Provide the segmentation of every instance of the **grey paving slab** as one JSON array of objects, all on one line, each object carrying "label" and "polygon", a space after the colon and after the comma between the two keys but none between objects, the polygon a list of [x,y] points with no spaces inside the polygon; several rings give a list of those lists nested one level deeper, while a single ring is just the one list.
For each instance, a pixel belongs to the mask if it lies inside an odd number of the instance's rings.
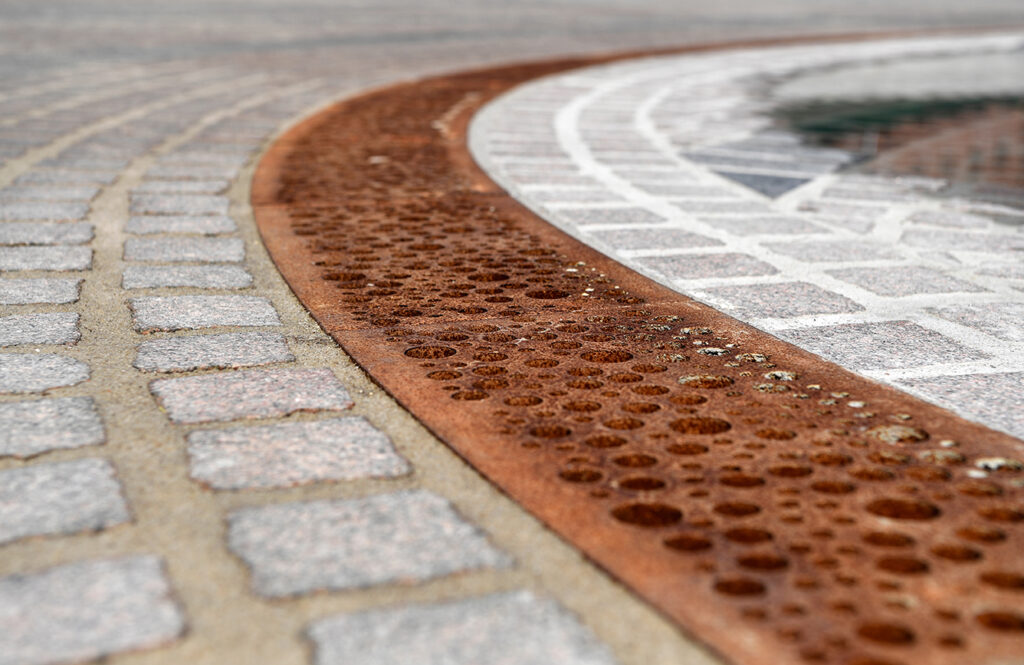
[{"label": "grey paving slab", "polygon": [[0,189],[0,202],[13,201],[89,201],[99,193],[100,187],[92,185],[58,186],[33,186],[23,185],[21,186],[11,186]]},{"label": "grey paving slab", "polygon": [[74,184],[88,184],[92,183],[104,185],[111,184],[117,179],[118,175],[117,171],[87,171],[63,169],[50,169],[46,170],[34,170],[18,176],[13,183],[20,185],[53,184],[61,185]]},{"label": "grey paving slab", "polygon": [[771,275],[779,272],[774,267],[750,255],[730,252],[709,254],[682,254],[667,256],[638,258],[637,262],[663,275],[669,279],[695,279]]},{"label": "grey paving slab", "polygon": [[194,238],[188,237],[176,238],[129,238],[124,244],[124,259],[130,261],[173,262],[201,262],[205,263],[222,262],[241,262],[245,256],[244,241],[239,238]]},{"label": "grey paving slab", "polygon": [[863,307],[849,298],[807,282],[788,282],[782,283],[721,287],[704,289],[700,293],[713,303],[720,306],[729,313],[741,317],[764,318],[784,318],[820,314],[833,314],[863,311]]},{"label": "grey paving slab", "polygon": [[89,247],[75,246],[56,246],[52,247],[0,247],[0,270],[42,270],[55,271],[86,270],[92,267],[92,251]]},{"label": "grey paving slab", "polygon": [[707,216],[747,214],[770,214],[774,211],[768,206],[759,202],[733,199],[721,201],[694,199],[692,200],[674,200],[675,205],[683,212],[694,215]]},{"label": "grey paving slab", "polygon": [[906,220],[912,223],[963,229],[984,229],[990,225],[990,221],[983,216],[947,210],[926,210],[914,212]]},{"label": "grey paving slab", "polygon": [[317,421],[191,432],[187,439],[193,478],[216,489],[236,489],[286,487],[325,481],[340,481],[367,478],[383,478],[400,476],[411,472],[411,466],[397,453],[388,437],[362,417],[349,417]]},{"label": "grey paving slab", "polygon": [[189,423],[227,421],[245,418],[262,418],[277,417],[301,411],[339,411],[351,408],[352,403],[346,390],[329,369],[281,369],[277,370],[248,370],[202,376],[155,380],[150,385],[151,390],[174,422]]},{"label": "grey paving slab", "polygon": [[169,194],[140,194],[131,196],[130,211],[134,214],[204,215],[227,215],[229,202],[228,197],[211,195]]},{"label": "grey paving slab", "polygon": [[590,231],[588,235],[610,247],[621,250],[654,249],[682,249],[696,247],[719,246],[723,244],[718,240],[676,228],[668,228],[662,227],[627,229],[604,231]]},{"label": "grey paving slab", "polygon": [[83,459],[74,461],[35,465],[0,471],[0,544],[11,542],[30,536],[68,535],[85,531],[96,531],[128,521],[130,516],[112,465],[108,461],[97,459]]},{"label": "grey paving slab", "polygon": [[810,182],[810,178],[798,178],[775,175],[770,175],[736,172],[716,169],[715,172],[770,198],[776,198],[789,191]]},{"label": "grey paving slab", "polygon": [[169,287],[186,287],[228,289],[244,288],[251,285],[253,281],[252,275],[242,267],[233,265],[211,265],[207,266],[127,266],[123,271],[122,286],[126,289]]},{"label": "grey paving slab", "polygon": [[146,341],[139,345],[134,367],[144,371],[169,372],[216,368],[231,368],[263,365],[271,363],[293,361],[294,357],[289,350],[283,335],[269,332],[253,332],[166,338]]},{"label": "grey paving slab", "polygon": [[904,232],[900,241],[912,247],[958,251],[971,251],[1000,254],[1018,253],[1024,249],[1024,235],[997,234],[987,233],[974,233],[936,229],[911,229]]},{"label": "grey paving slab", "polygon": [[27,575],[17,575],[0,578],[0,616],[6,629],[0,632],[0,665],[43,665],[91,660],[133,649],[152,647],[171,641],[184,632],[185,620],[175,601],[160,560],[152,555],[78,562]]},{"label": "grey paving slab", "polygon": [[170,164],[154,166],[147,172],[147,176],[152,178],[198,180],[221,179],[233,179],[237,174],[238,168],[234,166],[198,165],[177,165]]},{"label": "grey paving slab", "polygon": [[276,312],[268,299],[254,296],[153,296],[130,299],[129,304],[132,310],[136,330],[142,332],[161,330],[165,331],[222,326],[278,326],[280,322]]},{"label": "grey paving slab", "polygon": [[47,304],[66,304],[76,302],[79,298],[81,279],[41,278],[39,279],[0,279],[0,305]]},{"label": "grey paving slab", "polygon": [[921,294],[944,293],[966,293],[987,291],[982,287],[950,276],[940,271],[919,266],[887,266],[883,268],[853,268],[826,271],[830,275],[841,280],[861,287],[879,295],[891,297],[898,297]]},{"label": "grey paving slab", "polygon": [[25,458],[53,450],[98,445],[105,442],[104,426],[92,399],[87,397],[66,398],[0,403],[0,457],[7,456]]},{"label": "grey paving slab", "polygon": [[743,236],[769,234],[792,235],[821,234],[827,230],[809,221],[797,217],[787,216],[746,215],[737,217],[700,217],[702,221],[717,229],[723,230],[735,235]]},{"label": "grey paving slab", "polygon": [[7,221],[36,220],[78,220],[83,218],[88,214],[89,206],[84,203],[56,202],[0,202],[0,220]]},{"label": "grey paving slab", "polygon": [[562,665],[613,665],[616,661],[608,648],[602,644],[571,614],[553,600],[538,597],[529,591],[517,591],[429,605],[416,605],[332,616],[314,622],[307,631],[316,648],[314,661],[315,665],[409,665],[537,665],[543,663]]},{"label": "grey paving slab", "polygon": [[787,243],[764,243],[763,246],[774,252],[788,256],[807,263],[835,263],[849,261],[893,260],[902,258],[900,254],[889,247],[879,243],[871,243],[862,241],[852,242],[848,240],[822,240],[820,241],[798,241]]},{"label": "grey paving slab", "polygon": [[510,565],[509,557],[492,546],[482,532],[462,518],[444,498],[426,491],[402,491],[359,499],[283,504],[238,510],[228,517],[228,547],[250,567],[253,590],[263,595],[275,597],[303,594],[323,589],[338,590],[362,588],[380,584],[410,584],[469,570]]},{"label": "grey paving slab", "polygon": [[70,312],[59,313],[42,313],[15,315],[0,317],[0,347],[6,347],[27,344],[73,344],[81,338],[78,328],[79,314]]},{"label": "grey paving slab", "polygon": [[985,333],[1009,342],[1024,342],[1024,303],[1014,302],[1001,302],[997,303],[984,303],[961,305],[953,305],[928,309],[929,312],[939,317]]},{"label": "grey paving slab", "polygon": [[147,180],[141,183],[132,190],[132,194],[159,193],[202,194],[219,194],[225,191],[230,186],[230,181],[226,179],[217,179],[213,180]]},{"label": "grey paving slab", "polygon": [[237,226],[233,220],[226,216],[185,216],[154,215],[150,216],[132,216],[125,225],[125,233],[142,235],[170,233],[213,235],[237,231]]},{"label": "grey paving slab", "polygon": [[88,365],[80,361],[57,354],[40,354],[0,353],[0,394],[19,393],[36,393],[59,387],[63,387],[78,384],[88,379],[90,374]]},{"label": "grey paving slab", "polygon": [[646,224],[663,223],[666,219],[643,208],[630,208],[625,208],[560,209],[554,215],[578,225],[587,224]]},{"label": "grey paving slab", "polygon": [[849,324],[777,331],[777,336],[849,368],[856,369],[888,369],[986,359],[987,354],[968,348],[940,334],[908,321],[891,321],[889,322]]},{"label": "grey paving slab", "polygon": [[83,244],[91,241],[94,235],[93,224],[81,222],[56,223],[46,222],[8,222],[0,224],[0,245],[72,245]]},{"label": "grey paving slab", "polygon": [[925,378],[900,380],[896,384],[910,389],[928,399],[969,418],[979,420],[994,428],[999,429],[1019,438],[1024,438],[1024,372],[1006,372],[940,376]]}]

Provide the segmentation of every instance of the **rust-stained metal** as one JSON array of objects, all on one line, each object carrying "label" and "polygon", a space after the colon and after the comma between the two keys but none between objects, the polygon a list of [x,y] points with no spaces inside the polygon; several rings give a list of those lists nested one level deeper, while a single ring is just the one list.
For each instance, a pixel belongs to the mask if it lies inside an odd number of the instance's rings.
[{"label": "rust-stained metal", "polygon": [[1020,442],[858,376],[653,283],[553,228],[509,198],[474,166],[464,143],[467,119],[482,103],[521,81],[589,62],[574,61],[495,69],[406,84],[345,101],[299,125],[273,146],[257,172],[253,197],[257,221],[272,256],[296,294],[321,324],[380,384],[474,467],[614,576],[724,658],[742,664],[797,662],[861,665],[1008,663],[1024,654],[1024,510]]}]

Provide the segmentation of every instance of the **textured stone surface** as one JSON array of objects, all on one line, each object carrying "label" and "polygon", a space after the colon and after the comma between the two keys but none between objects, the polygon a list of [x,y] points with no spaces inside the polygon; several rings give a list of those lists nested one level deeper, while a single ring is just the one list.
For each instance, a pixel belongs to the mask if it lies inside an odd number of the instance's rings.
[{"label": "textured stone surface", "polygon": [[607,231],[593,231],[589,235],[608,246],[620,250],[655,249],[665,248],[670,249],[717,246],[723,245],[720,241],[676,228],[667,228],[661,227]]},{"label": "textured stone surface", "polygon": [[159,380],[151,382],[151,388],[173,421],[191,423],[232,420],[242,418],[264,418],[281,416],[300,411],[343,410],[351,407],[352,403],[346,390],[328,369],[283,369],[266,371],[252,370],[223,374]]},{"label": "textured stone surface", "polygon": [[48,169],[46,170],[34,170],[24,174],[15,179],[16,184],[34,185],[51,183],[60,185],[86,183],[107,184],[113,183],[118,174],[112,171],[84,171],[65,169]]},{"label": "textured stone surface", "polygon": [[78,327],[79,317],[78,313],[63,312],[59,313],[47,313],[16,315],[0,317],[0,347],[28,344],[69,344],[77,342],[80,338]]},{"label": "textured stone surface", "polygon": [[40,392],[53,388],[73,385],[89,379],[89,368],[85,363],[71,358],[54,354],[25,354],[3,353],[0,357],[0,394],[9,393],[27,393]]},{"label": "textured stone surface", "polygon": [[188,438],[192,477],[217,489],[238,489],[260,487],[284,487],[316,482],[399,476],[411,472],[411,467],[395,450],[389,438],[360,416],[319,421],[192,432]]},{"label": "textured stone surface", "polygon": [[970,418],[981,420],[990,426],[1004,431],[1019,438],[1024,438],[1024,372],[1008,372],[1004,373],[973,374],[900,380],[898,384],[938,404]]},{"label": "textured stone surface", "polygon": [[83,203],[47,202],[0,202],[0,220],[5,221],[36,220],[76,220],[84,218],[88,212],[89,206]]},{"label": "textured stone surface", "polygon": [[307,632],[316,646],[315,665],[398,665],[415,663],[419,665],[536,665],[543,663],[555,665],[611,665],[616,662],[611,653],[571,614],[551,599],[537,597],[527,590],[430,605],[418,605],[335,616],[315,621]]},{"label": "textured stone surface", "polygon": [[824,230],[820,227],[806,220],[795,217],[781,216],[748,215],[740,217],[729,217],[707,218],[702,220],[711,226],[738,236],[759,235],[796,235],[820,233]]},{"label": "textured stone surface", "polygon": [[779,331],[776,335],[844,366],[856,369],[885,369],[984,359],[986,354],[967,348],[946,337],[908,321],[893,321],[889,322],[852,324]]},{"label": "textured stone surface", "polygon": [[966,281],[954,278],[932,269],[916,266],[890,266],[883,268],[855,268],[828,271],[828,274],[836,278],[856,285],[880,295],[894,297],[932,293],[979,292],[986,289]]},{"label": "textured stone surface", "polygon": [[127,266],[123,272],[122,285],[126,289],[169,287],[186,287],[228,289],[243,288],[252,285],[252,275],[241,266],[227,265],[211,265],[209,266]]},{"label": "textured stone surface", "polygon": [[1009,342],[1024,342],[1024,303],[1004,302],[1002,303],[985,303],[969,305],[953,305],[927,310],[939,317],[985,333]]},{"label": "textured stone surface", "polygon": [[0,616],[6,629],[0,632],[0,665],[41,665],[59,662],[91,660],[126,650],[150,647],[173,640],[185,630],[184,618],[173,599],[159,559],[150,555],[78,562],[37,573],[0,578]]},{"label": "textured stone surface", "polygon": [[107,461],[96,459],[85,459],[51,464],[38,464],[26,467],[0,471],[0,544],[17,540],[28,536],[69,534],[97,530],[128,521],[130,517],[112,466]]},{"label": "textured stone surface", "polygon": [[590,224],[641,224],[662,223],[666,221],[663,217],[641,208],[596,208],[592,209],[560,209],[555,214],[555,218],[563,218],[577,225]]},{"label": "textured stone surface", "polygon": [[277,333],[255,332],[251,333],[232,333],[217,335],[205,335],[148,340],[140,344],[134,366],[141,370],[167,372],[214,368],[225,368],[253,366],[277,362],[286,362],[294,360],[282,335]]},{"label": "textured stone surface", "polygon": [[237,231],[237,226],[231,218],[224,216],[155,216],[132,216],[125,225],[125,232],[140,235],[163,233],[180,233],[212,235]]},{"label": "textured stone surface", "polygon": [[831,263],[847,261],[858,261],[898,259],[899,253],[883,245],[860,241],[856,242],[850,242],[846,240],[830,240],[825,241],[782,243],[765,243],[764,246],[776,253],[791,257],[807,263]]},{"label": "textured stone surface", "polygon": [[130,299],[129,303],[132,310],[136,330],[141,332],[157,330],[175,330],[222,326],[275,326],[280,324],[277,314],[268,299],[254,296],[175,296],[159,297],[155,296]]},{"label": "textured stone surface", "polygon": [[692,279],[770,275],[778,272],[774,267],[749,255],[734,253],[717,253],[713,254],[685,254],[637,259],[637,262],[663,275],[669,279]]},{"label": "textured stone surface", "polygon": [[229,202],[228,197],[209,195],[171,194],[138,194],[131,197],[130,211],[134,214],[204,215],[227,215]]},{"label": "textured stone surface", "polygon": [[351,589],[390,583],[413,583],[472,569],[509,565],[510,559],[492,546],[478,529],[465,521],[444,498],[425,491],[403,491],[360,499],[283,504],[239,510],[229,515],[229,547],[250,566],[253,587],[259,594],[276,597],[307,593],[322,589]]},{"label": "textured stone surface", "polygon": [[81,222],[58,223],[50,222],[11,222],[0,224],[0,245],[75,245],[89,242],[93,237],[94,230],[92,224]]},{"label": "textured stone surface", "polygon": [[729,313],[742,317],[764,318],[771,317],[792,317],[819,314],[832,314],[862,311],[864,308],[855,302],[841,295],[806,282],[788,282],[779,284],[765,284],[723,287],[705,289],[700,292],[710,302],[721,307]]},{"label": "textured stone surface", "polygon": [[202,194],[218,194],[224,192],[228,187],[230,183],[227,179],[219,179],[215,180],[148,180],[141,183],[132,190],[134,194],[157,193]]},{"label": "textured stone surface", "polygon": [[0,201],[89,201],[99,193],[99,187],[90,185],[64,186],[24,186],[11,186],[0,189]]},{"label": "textured stone surface", "polygon": [[0,403],[0,456],[28,457],[52,450],[101,444],[105,441],[104,426],[91,398],[83,397]]},{"label": "textured stone surface", "polygon": [[73,246],[56,246],[54,247],[0,247],[0,270],[85,270],[91,268],[92,262],[92,250],[87,247]]},{"label": "textured stone surface", "polygon": [[244,242],[239,238],[130,238],[124,244],[124,259],[130,261],[189,262],[240,262],[245,258]]},{"label": "textured stone surface", "polygon": [[42,278],[40,279],[0,279],[0,305],[45,304],[64,304],[76,302],[79,298],[81,279]]}]

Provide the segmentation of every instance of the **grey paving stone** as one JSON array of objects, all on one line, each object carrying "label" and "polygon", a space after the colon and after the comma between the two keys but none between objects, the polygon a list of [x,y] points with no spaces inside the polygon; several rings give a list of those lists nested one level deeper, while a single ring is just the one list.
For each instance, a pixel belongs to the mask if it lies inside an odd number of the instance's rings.
[{"label": "grey paving stone", "polygon": [[1024,249],[1024,235],[999,234],[989,233],[974,233],[933,229],[912,229],[904,232],[900,241],[910,246],[922,248],[958,251],[972,251],[992,253],[1000,253],[1019,252]]},{"label": "grey paving stone", "polygon": [[680,249],[698,247],[718,246],[723,245],[720,241],[676,228],[667,228],[663,227],[628,229],[605,231],[590,231],[589,235],[613,248],[625,250],[648,249]]},{"label": "grey paving stone", "polygon": [[0,305],[45,304],[64,304],[76,302],[79,298],[81,279],[67,279],[43,278],[41,279],[0,279]]},{"label": "grey paving stone", "polygon": [[637,262],[650,268],[670,279],[692,279],[771,275],[778,272],[774,267],[749,255],[729,252],[710,254],[691,254],[656,257],[647,257],[636,259]]},{"label": "grey paving stone", "polygon": [[262,418],[277,417],[300,411],[339,411],[351,408],[352,403],[345,388],[329,369],[282,369],[266,371],[251,370],[202,376],[155,380],[149,386],[173,421],[192,423],[234,420],[244,418]]},{"label": "grey paving stone", "polygon": [[986,264],[986,266],[978,270],[976,274],[999,277],[1009,279],[1017,279],[1024,280],[1024,264],[1006,264],[1002,265],[996,264]]},{"label": "grey paving stone", "polygon": [[992,223],[988,218],[978,215],[945,210],[928,210],[912,213],[906,221],[912,223],[964,229],[985,229]]},{"label": "grey paving stone", "polygon": [[107,461],[98,459],[84,459],[72,461],[37,465],[0,471],[0,544],[11,542],[30,536],[49,535],[66,535],[87,531],[98,531],[130,520],[128,509],[121,492],[114,468]]},{"label": "grey paving stone", "polygon": [[969,292],[978,292],[987,291],[983,287],[946,275],[940,271],[918,266],[888,266],[884,268],[852,268],[826,271],[829,275],[846,282],[854,284],[882,296],[897,297],[919,294]]},{"label": "grey paving stone", "polygon": [[983,332],[1006,341],[1017,342],[1024,342],[1024,303],[1014,302],[1004,302],[1000,303],[984,303],[969,305],[954,305],[927,309],[931,314]]},{"label": "grey paving stone", "polygon": [[225,191],[231,183],[225,179],[218,179],[214,180],[146,180],[132,190],[132,194],[157,193],[202,194],[219,194]]},{"label": "grey paving stone", "polygon": [[191,432],[188,438],[192,477],[216,489],[238,489],[294,486],[318,482],[402,476],[410,472],[412,468],[395,450],[389,438],[360,416],[309,422],[288,423],[259,427],[249,427]]},{"label": "grey paving stone", "polygon": [[819,314],[851,313],[865,310],[862,306],[843,296],[807,282],[789,282],[785,283],[721,287],[704,289],[701,291],[713,303],[720,306],[729,313],[744,318],[792,317]]},{"label": "grey paving stone", "polygon": [[89,379],[89,366],[78,360],[55,354],[25,354],[3,353],[0,356],[0,394],[19,393],[36,393],[54,388],[74,385]]},{"label": "grey paving stone", "polygon": [[237,175],[239,167],[231,165],[226,166],[204,165],[157,165],[149,169],[146,176],[151,178],[197,180],[222,179],[232,179]]},{"label": "grey paving stone", "polygon": [[832,263],[848,261],[887,260],[900,259],[900,254],[882,244],[873,244],[866,242],[851,242],[847,240],[823,240],[821,241],[800,241],[788,243],[764,243],[763,246],[775,252],[809,263]]},{"label": "grey paving stone", "polygon": [[810,181],[810,178],[798,178],[782,176],[745,173],[720,170],[716,170],[715,172],[768,197],[775,198]]},{"label": "grey paving stone", "polygon": [[71,270],[86,270],[92,267],[92,251],[89,247],[73,246],[56,246],[54,247],[0,247],[0,270],[50,270],[54,271]]},{"label": "grey paving stone", "polygon": [[650,194],[667,197],[699,197],[722,198],[731,198],[735,195],[730,191],[721,187],[690,183],[655,182],[645,183],[634,183],[632,185]]},{"label": "grey paving stone", "polygon": [[92,224],[81,222],[61,223],[41,222],[37,223],[27,222],[10,222],[0,224],[0,245],[74,245],[86,243],[93,239],[94,229]]},{"label": "grey paving stone", "polygon": [[93,183],[102,185],[111,184],[117,179],[118,173],[114,171],[100,171],[92,170],[88,171],[61,169],[50,169],[46,170],[34,170],[24,174],[15,179],[14,183],[19,185],[50,184],[89,184]]},{"label": "grey paving stone", "polygon": [[85,397],[66,398],[0,403],[0,457],[9,456],[24,458],[34,456],[50,450],[72,448],[102,444],[105,440],[104,427],[92,399]]},{"label": "grey paving stone", "polygon": [[390,583],[411,584],[467,570],[510,565],[510,559],[490,544],[482,532],[464,520],[444,498],[425,491],[402,491],[360,499],[283,504],[241,509],[228,516],[228,539],[230,549],[250,566],[253,588],[262,595],[276,597],[309,593],[320,589],[343,590]]},{"label": "grey paving stone", "polygon": [[898,384],[921,394],[926,398],[969,418],[978,420],[993,428],[1000,429],[1018,438],[1024,438],[1024,372],[1001,373],[942,376],[899,381]]},{"label": "grey paving stone", "polygon": [[131,214],[186,215],[228,215],[228,198],[224,196],[213,196],[201,194],[134,194],[131,198]]},{"label": "grey paving stone", "polygon": [[232,265],[212,265],[208,266],[127,266],[123,271],[122,288],[129,289],[167,287],[186,287],[228,289],[235,289],[250,286],[253,280],[251,274],[241,267]]},{"label": "grey paving stone", "polygon": [[0,201],[89,201],[99,193],[100,187],[92,185],[78,185],[76,186],[54,186],[50,187],[32,186],[10,186],[0,190]]},{"label": "grey paving stone", "polygon": [[161,330],[166,331],[221,326],[276,326],[280,324],[276,311],[268,299],[253,296],[153,296],[130,299],[129,304],[132,310],[136,330],[142,332]]},{"label": "grey paving stone", "polygon": [[738,199],[728,200],[708,200],[695,199],[691,200],[681,200],[673,201],[674,205],[686,213],[707,216],[747,214],[770,214],[774,211],[766,205],[759,202]]},{"label": "grey paving stone", "polygon": [[141,216],[131,217],[125,225],[125,233],[142,235],[164,233],[175,233],[213,235],[237,231],[237,226],[233,220],[225,216],[202,216],[198,217],[180,216]]},{"label": "grey paving stone", "polygon": [[554,215],[575,224],[647,224],[662,223],[666,221],[663,217],[642,208],[597,208],[593,209],[560,209]]},{"label": "grey paving stone", "polygon": [[847,324],[777,331],[776,336],[820,355],[827,359],[852,369],[890,369],[985,359],[988,355],[963,346],[940,334],[908,321],[891,321],[876,323]]},{"label": "grey paving stone", "polygon": [[241,262],[245,256],[244,241],[239,238],[176,238],[129,238],[124,244],[124,259],[130,261],[191,262]]},{"label": "grey paving stone", "polygon": [[84,203],[52,202],[0,202],[0,220],[7,221],[36,220],[78,220],[84,218],[88,213],[89,205]]},{"label": "grey paving stone", "polygon": [[42,313],[15,315],[0,317],[0,347],[5,347],[26,344],[71,344],[77,342],[81,336],[78,328],[79,314],[68,312]]},{"label": "grey paving stone", "polygon": [[307,631],[316,648],[314,663],[318,665],[408,665],[536,665],[543,663],[562,665],[613,665],[616,661],[609,650],[569,612],[552,600],[538,597],[528,591],[516,591],[429,605],[414,605],[333,616],[315,621]]},{"label": "grey paving stone", "polygon": [[270,363],[294,361],[294,357],[289,350],[282,334],[268,332],[254,332],[167,338],[146,341],[139,345],[134,367],[146,371],[169,372],[216,368],[231,368],[262,365]]},{"label": "grey paving stone", "polygon": [[882,207],[814,201],[806,201],[799,206],[799,210],[814,213],[816,217],[827,221],[832,224],[857,233],[865,234],[872,230],[878,219],[886,213],[886,208]]},{"label": "grey paving stone", "polygon": [[153,647],[170,641],[183,633],[186,623],[174,600],[159,559],[151,555],[78,562],[27,575],[14,575],[0,579],[0,614],[7,629],[0,631],[0,665],[39,665],[96,659],[130,649]]},{"label": "grey paving stone", "polygon": [[823,233],[827,230],[811,222],[797,217],[752,215],[753,216],[729,217],[700,217],[701,221],[705,222],[717,229],[723,230],[735,235],[744,236],[762,234],[797,235]]},{"label": "grey paving stone", "polygon": [[530,193],[530,200],[545,203],[608,203],[625,202],[623,198],[605,189],[586,189],[582,190],[570,189],[555,189],[534,191]]}]

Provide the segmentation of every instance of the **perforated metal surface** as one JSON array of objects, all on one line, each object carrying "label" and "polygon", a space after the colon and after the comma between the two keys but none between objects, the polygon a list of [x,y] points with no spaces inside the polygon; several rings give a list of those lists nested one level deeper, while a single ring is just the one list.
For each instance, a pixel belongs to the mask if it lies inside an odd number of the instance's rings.
[{"label": "perforated metal surface", "polygon": [[475,170],[464,148],[464,126],[472,110],[517,82],[579,64],[565,62],[487,71],[400,86],[339,104],[294,129],[272,148],[257,173],[253,199],[257,220],[272,255],[296,293],[323,326],[389,392],[479,470],[551,527],[689,632],[736,663],[942,664],[1019,662],[1024,651],[1024,508],[1019,442],[856,376],[665,289],[584,247],[518,206]]}]

